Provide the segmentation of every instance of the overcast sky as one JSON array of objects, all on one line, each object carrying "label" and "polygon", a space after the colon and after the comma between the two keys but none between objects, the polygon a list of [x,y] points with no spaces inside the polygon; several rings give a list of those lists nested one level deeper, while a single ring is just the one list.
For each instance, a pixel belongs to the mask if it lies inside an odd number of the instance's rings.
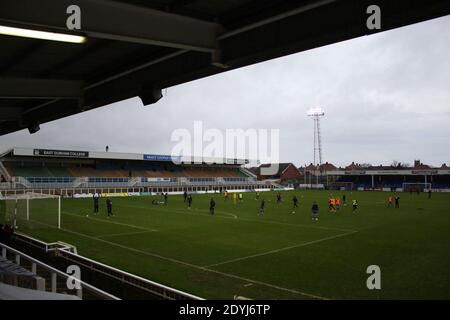
[{"label": "overcast sky", "polygon": [[31,135],[25,130],[0,137],[0,149],[14,146],[101,151],[109,144],[110,151],[169,154],[176,143],[171,141],[171,133],[178,128],[193,130],[194,121],[202,120],[205,128],[232,129],[280,129],[280,161],[302,165],[313,161],[313,122],[305,114],[310,107],[320,106],[327,112],[322,122],[323,160],[339,165],[346,165],[352,161],[361,163],[388,164],[395,160],[412,164],[414,158],[435,166],[450,162],[450,16],[445,17],[288,56],[166,89],[165,97],[154,105],[143,107],[139,99],[134,98],[43,125],[38,133]]}]

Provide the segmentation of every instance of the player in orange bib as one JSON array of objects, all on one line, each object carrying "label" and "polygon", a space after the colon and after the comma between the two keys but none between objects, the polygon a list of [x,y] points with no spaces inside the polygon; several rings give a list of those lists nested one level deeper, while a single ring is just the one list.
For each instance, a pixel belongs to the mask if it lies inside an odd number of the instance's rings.
[{"label": "player in orange bib", "polygon": [[341,201],[339,197],[335,199],[336,209],[339,210],[340,209]]},{"label": "player in orange bib", "polygon": [[391,197],[390,195],[388,198],[388,205],[386,206],[391,207],[392,207],[393,199],[392,195]]},{"label": "player in orange bib", "polygon": [[330,198],[329,201],[330,212],[336,212],[335,205],[336,202],[334,198]]}]

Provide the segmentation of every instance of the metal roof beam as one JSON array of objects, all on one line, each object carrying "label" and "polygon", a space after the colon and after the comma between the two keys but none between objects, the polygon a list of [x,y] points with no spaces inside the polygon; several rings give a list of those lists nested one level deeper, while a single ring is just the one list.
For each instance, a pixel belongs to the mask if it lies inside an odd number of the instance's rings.
[{"label": "metal roof beam", "polygon": [[66,11],[69,6],[75,3],[71,0],[17,0],[0,2],[0,24],[26,28],[33,28],[70,34],[82,34],[90,37],[169,47],[206,52],[211,52],[217,49],[217,37],[222,28],[219,24],[129,4],[114,1],[90,0],[77,0],[76,4],[80,7],[81,15],[81,30],[74,32],[67,28],[66,21],[69,16]]},{"label": "metal roof beam", "polygon": [[44,79],[32,78],[8,78],[0,77],[0,98],[7,99],[52,99],[56,98],[67,99],[80,99],[83,95],[83,81],[63,80]]},{"label": "metal roof beam", "polygon": [[24,109],[20,107],[0,107],[0,121],[17,121],[20,117]]}]

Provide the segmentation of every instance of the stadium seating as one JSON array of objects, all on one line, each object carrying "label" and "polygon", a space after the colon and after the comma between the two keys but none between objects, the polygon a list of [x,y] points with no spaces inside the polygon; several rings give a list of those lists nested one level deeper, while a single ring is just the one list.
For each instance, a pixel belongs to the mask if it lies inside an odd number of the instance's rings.
[{"label": "stadium seating", "polygon": [[24,165],[24,166],[9,164],[5,166],[11,176],[34,177],[71,177],[73,176],[67,167],[48,166]]},{"label": "stadium seating", "polygon": [[129,177],[129,172],[125,170],[113,170],[99,169],[83,167],[81,168],[76,167],[72,168],[69,168],[69,172],[71,173],[71,176],[78,177],[118,177],[116,178],[123,177]]},{"label": "stadium seating", "polygon": [[73,167],[75,168],[69,168],[70,176],[79,177],[137,177],[160,178],[183,177],[200,177],[204,178],[211,177],[247,177],[237,169],[233,168],[228,169],[220,168],[202,168],[180,167],[170,166],[165,168],[161,166],[136,167],[127,166],[126,169],[120,169],[92,168],[83,167],[81,168]]},{"label": "stadium seating", "polygon": [[241,171],[239,167],[232,165],[218,165],[196,164],[188,165],[159,161],[147,161],[95,159],[28,159],[8,159],[2,162],[11,177],[10,187],[34,189],[47,189],[120,188],[157,187],[163,186],[170,187],[199,186],[216,186],[220,184],[230,186],[254,184],[255,179]]},{"label": "stadium seating", "polygon": [[[424,183],[424,178],[420,175],[416,176],[407,176],[406,178],[403,176],[383,176],[381,179],[378,175],[374,179],[374,188],[402,188],[404,183]],[[353,182],[353,188],[363,188],[368,189],[372,188],[372,181],[370,176],[346,176],[338,179],[336,182]],[[434,176],[433,179],[427,182],[431,183],[432,188],[441,189],[445,189],[450,188],[450,184],[447,177],[443,176],[442,177]]]}]

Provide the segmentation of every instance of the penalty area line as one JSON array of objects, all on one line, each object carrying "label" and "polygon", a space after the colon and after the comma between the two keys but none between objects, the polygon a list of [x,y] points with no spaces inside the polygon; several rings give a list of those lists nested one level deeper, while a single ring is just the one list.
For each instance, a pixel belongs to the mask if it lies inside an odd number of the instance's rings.
[{"label": "penalty area line", "polygon": [[135,232],[120,233],[110,234],[106,234],[98,236],[97,236],[98,238],[113,237],[129,236],[134,235],[147,233],[152,232],[154,231],[137,231]]},{"label": "penalty area line", "polygon": [[205,266],[203,267],[205,268],[209,268],[218,266],[231,263],[245,260],[258,257],[280,252],[292,249],[306,246],[326,241],[347,236],[355,233],[358,231],[351,231],[353,232],[349,232],[342,234],[327,237],[311,241],[305,242],[299,244],[272,250],[260,253],[242,257],[228,260]]},{"label": "penalty area line", "polygon": [[137,253],[157,258],[179,264],[199,270],[224,276],[230,278],[238,279],[247,283],[251,283],[279,290],[304,296],[313,299],[326,300],[330,300],[324,297],[308,293],[293,289],[291,289],[264,282],[247,278],[232,274],[223,272],[216,270],[207,268],[186,262],[179,260],[167,257],[157,254],[133,248],[103,239],[78,232],[63,228],[59,229],[57,227],[44,223],[38,221],[34,221],[37,223],[66,232],[108,244],[114,246]]},{"label": "penalty area line", "polygon": [[[196,209],[194,213],[193,211],[187,212],[175,209],[173,210],[159,209],[155,211],[171,213],[173,214],[178,213],[195,216],[202,217],[216,217],[222,219],[226,219],[239,222],[239,221],[260,223],[264,224],[283,225],[300,228],[313,229],[325,230],[345,232],[357,232],[357,230],[330,227],[291,223],[284,222],[272,220],[262,220],[246,218],[241,216],[241,217],[236,216],[236,218],[222,214],[217,214],[213,215],[205,213],[201,213],[198,211],[204,212],[208,211],[204,209]],[[123,207],[127,207],[139,209],[149,209],[145,207],[139,206],[122,205]],[[229,215],[234,215],[230,213],[222,210],[217,210],[218,213],[225,213]]]},{"label": "penalty area line", "polygon": [[148,232],[155,232],[159,230],[148,228],[142,227],[134,225],[124,223],[108,220],[101,219],[92,217],[91,216],[87,217],[72,213],[70,213],[67,211],[61,211],[62,214],[80,218],[85,218],[100,222],[108,223],[113,224],[129,227],[137,229],[144,230]]}]

